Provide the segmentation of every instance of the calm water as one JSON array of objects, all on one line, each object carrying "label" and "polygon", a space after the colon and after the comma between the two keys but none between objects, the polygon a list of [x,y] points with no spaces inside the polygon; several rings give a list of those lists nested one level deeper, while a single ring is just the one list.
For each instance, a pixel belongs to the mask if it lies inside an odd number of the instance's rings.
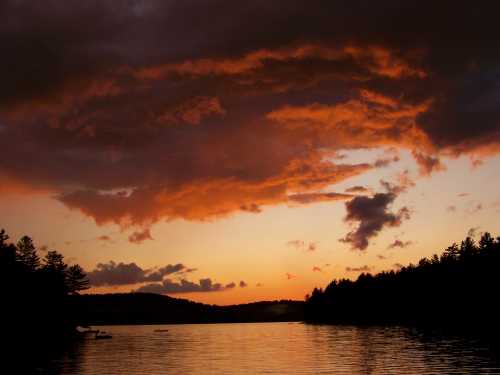
[{"label": "calm water", "polygon": [[[168,325],[160,326],[118,326],[101,328],[114,336],[111,340],[86,340],[53,364],[60,374],[97,374],[101,375],[144,374],[333,374],[465,374],[500,373],[500,364],[487,350],[476,343],[457,340],[427,339],[406,328],[369,328],[350,326],[314,326],[297,323],[259,323],[253,324]],[[156,333],[154,329],[169,329],[167,333]]]}]

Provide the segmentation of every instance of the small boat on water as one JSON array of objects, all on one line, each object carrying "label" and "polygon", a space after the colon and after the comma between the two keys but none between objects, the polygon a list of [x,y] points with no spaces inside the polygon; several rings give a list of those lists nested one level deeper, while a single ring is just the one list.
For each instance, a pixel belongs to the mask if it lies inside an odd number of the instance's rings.
[{"label": "small boat on water", "polygon": [[99,330],[95,330],[89,329],[90,330],[86,330],[79,333],[86,334],[95,334],[99,332]]},{"label": "small boat on water", "polygon": [[161,333],[168,332],[168,329],[158,329],[154,330],[154,332]]},{"label": "small boat on water", "polygon": [[95,334],[99,332],[99,330],[94,330],[90,328],[92,327],[86,326],[78,326],[77,329],[76,329],[79,334]]}]

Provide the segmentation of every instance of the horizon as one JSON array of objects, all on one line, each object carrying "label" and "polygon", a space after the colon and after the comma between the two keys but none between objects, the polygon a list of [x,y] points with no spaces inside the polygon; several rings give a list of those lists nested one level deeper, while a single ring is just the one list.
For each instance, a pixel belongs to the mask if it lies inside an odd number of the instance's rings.
[{"label": "horizon", "polygon": [[430,13],[425,5],[386,3],[347,6],[337,3],[291,1],[286,7],[261,1],[243,5],[230,2],[102,2],[89,7],[75,2],[70,6],[49,0],[43,7],[10,0],[0,4],[0,36],[5,48],[0,93],[0,204],[2,215],[0,224],[15,243],[23,235],[31,236],[42,256],[50,249],[62,253],[69,264],[81,264],[93,285],[86,293],[152,292],[209,304],[226,305],[287,299],[300,301],[314,289],[340,278],[356,279],[359,274],[393,270],[437,253],[468,236],[477,239],[486,231],[498,236],[496,224],[500,218],[500,52],[495,50],[494,10],[475,13],[465,6],[435,5]]}]

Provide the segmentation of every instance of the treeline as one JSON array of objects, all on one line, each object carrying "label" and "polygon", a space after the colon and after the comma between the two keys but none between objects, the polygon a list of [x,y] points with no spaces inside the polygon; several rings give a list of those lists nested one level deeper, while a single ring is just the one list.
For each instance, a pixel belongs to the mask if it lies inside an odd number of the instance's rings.
[{"label": "treeline", "polygon": [[73,298],[76,309],[81,315],[80,321],[87,325],[110,325],[119,324],[123,325],[144,324],[171,324],[194,323],[222,323],[255,322],[294,321],[303,320],[303,301],[292,301],[288,300],[274,301],[265,301],[238,305],[224,306],[210,305],[162,295],[145,293],[125,293],[121,294],[80,295]]},{"label": "treeline", "polygon": [[500,285],[500,237],[494,238],[488,233],[484,233],[478,243],[468,236],[460,245],[454,244],[447,248],[440,257],[436,254],[429,258],[422,258],[417,265],[411,264],[396,271],[381,272],[375,275],[363,273],[354,281],[346,279],[334,280],[324,289],[314,289],[311,295],[306,297],[305,320],[309,322],[326,323],[383,324],[389,323],[421,325],[439,328],[465,329],[480,332],[498,332],[500,325],[499,289]]},{"label": "treeline", "polygon": [[0,296],[2,303],[2,317],[3,327],[2,331],[4,338],[9,338],[10,343],[21,343],[23,347],[39,345],[41,341],[48,343],[69,338],[73,335],[77,324],[77,313],[72,309],[69,296],[89,288],[89,282],[82,268],[78,265],[67,265],[62,255],[55,251],[47,251],[42,258],[30,237],[24,236],[16,243],[9,242],[9,236],[1,229],[0,234]]}]

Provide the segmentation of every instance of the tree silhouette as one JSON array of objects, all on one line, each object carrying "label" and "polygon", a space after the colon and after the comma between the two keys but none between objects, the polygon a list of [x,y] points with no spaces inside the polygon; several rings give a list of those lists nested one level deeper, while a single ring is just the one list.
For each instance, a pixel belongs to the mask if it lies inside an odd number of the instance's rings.
[{"label": "tree silhouette", "polygon": [[496,297],[500,286],[500,280],[497,275],[500,268],[500,237],[495,239],[488,233],[484,233],[477,245],[473,239],[468,237],[458,245],[454,244],[445,249],[441,256],[435,254],[429,258],[422,258],[417,265],[412,264],[395,271],[381,272],[375,275],[363,273],[354,281],[344,279],[332,281],[324,290],[315,288],[306,299],[305,316],[307,321],[331,323],[377,323],[420,324],[441,327],[460,327],[471,331],[486,332],[500,331],[498,320],[500,312]]},{"label": "tree silhouette", "polygon": [[89,289],[90,285],[89,281],[84,271],[80,266],[76,264],[69,267],[66,272],[66,282],[68,290],[70,294],[76,294],[80,291],[84,290]]},{"label": "tree silhouette", "polygon": [[30,271],[35,271],[40,265],[40,259],[36,253],[36,249],[31,238],[27,236],[24,236],[18,241],[17,246],[18,258],[21,263]]},{"label": "tree silhouette", "polygon": [[40,344],[47,336],[54,340],[62,341],[75,336],[80,313],[74,309],[70,296],[88,288],[89,282],[82,268],[78,265],[69,266],[65,263],[63,255],[55,251],[49,251],[41,262],[34,244],[31,238],[23,235],[15,245],[9,242],[9,236],[1,229],[0,234],[0,295],[2,299],[2,311],[3,325],[2,334],[12,347],[21,350],[41,350]]}]

